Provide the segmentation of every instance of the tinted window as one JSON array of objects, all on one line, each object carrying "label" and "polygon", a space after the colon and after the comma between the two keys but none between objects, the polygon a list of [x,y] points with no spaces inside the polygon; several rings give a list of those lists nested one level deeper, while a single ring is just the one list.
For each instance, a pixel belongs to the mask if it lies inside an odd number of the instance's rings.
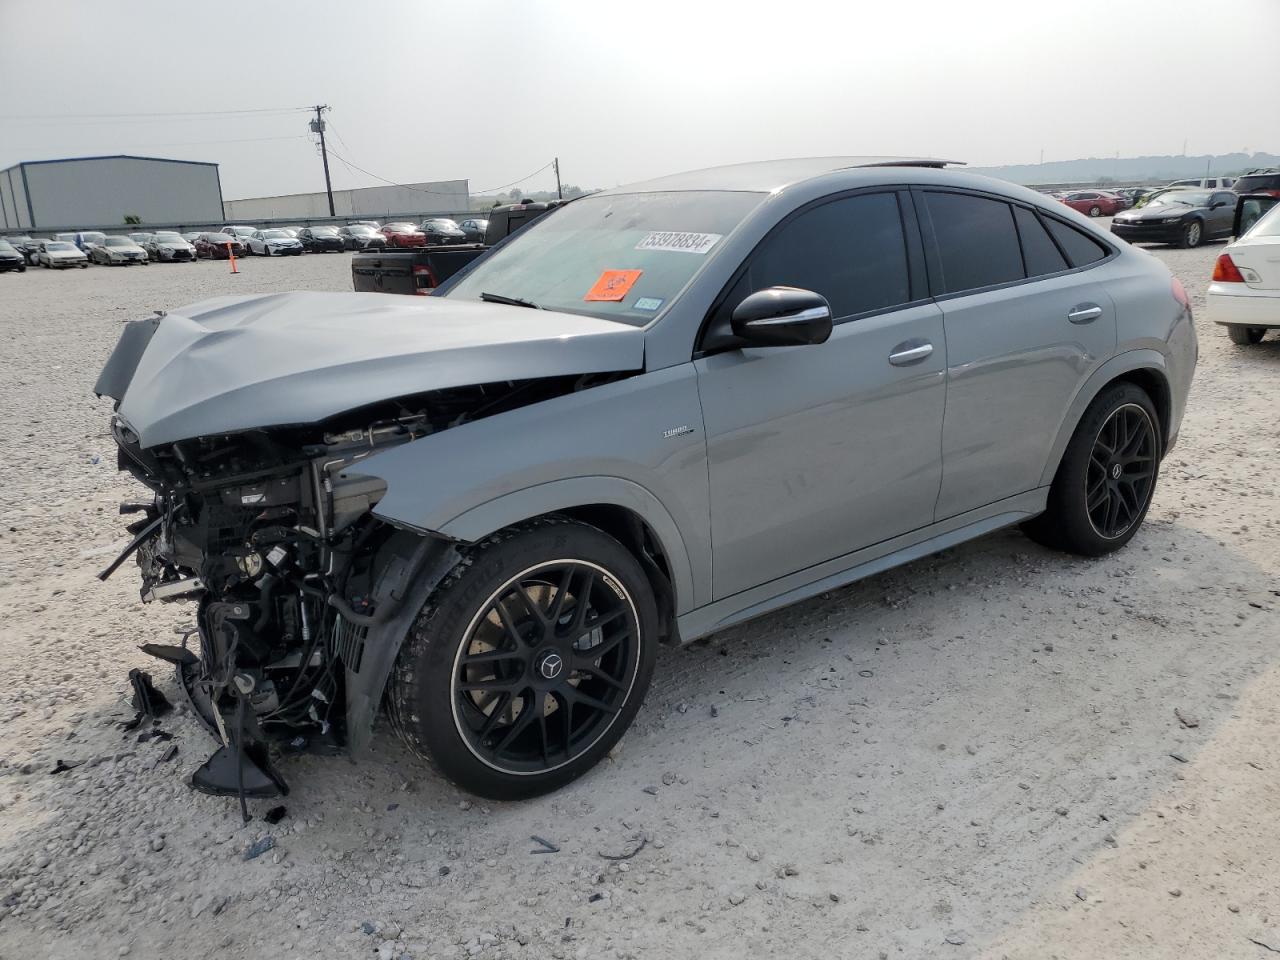
[{"label": "tinted window", "polygon": [[1105,258],[1110,252],[1108,248],[1079,230],[1053,218],[1045,217],[1046,223],[1051,233],[1062,249],[1073,267],[1080,267]]},{"label": "tinted window", "polygon": [[1032,277],[1048,274],[1067,269],[1069,265],[1036,215],[1026,208],[1015,208],[1015,218],[1022,246],[1027,276]]},{"label": "tinted window", "polygon": [[1025,275],[1011,207],[1005,202],[969,195],[927,192],[925,196],[937,243],[943,274],[943,285],[946,292],[953,293],[1022,279]]},{"label": "tinted window", "polygon": [[851,197],[827,203],[798,215],[769,237],[755,253],[749,268],[748,293],[779,284],[815,291],[828,299],[834,317],[844,317],[905,303],[911,300],[904,233],[896,195],[885,193]]}]

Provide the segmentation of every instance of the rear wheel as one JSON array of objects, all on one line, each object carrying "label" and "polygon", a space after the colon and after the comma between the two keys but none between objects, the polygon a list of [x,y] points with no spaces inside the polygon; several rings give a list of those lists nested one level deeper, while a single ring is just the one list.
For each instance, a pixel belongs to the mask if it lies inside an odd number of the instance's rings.
[{"label": "rear wheel", "polygon": [[1049,493],[1046,511],[1022,527],[1035,541],[1060,550],[1096,557],[1122,547],[1135,535],[1149,507],[1156,485],[1162,448],[1158,416],[1148,394],[1134,383],[1118,383],[1106,389],[1089,405],[1067,447]]},{"label": "rear wheel", "polygon": [[1232,343],[1239,345],[1252,345],[1261,342],[1266,333],[1266,328],[1258,327],[1251,327],[1233,324],[1227,326],[1227,334]]},{"label": "rear wheel", "polygon": [[1194,220],[1184,226],[1180,237],[1179,246],[1183,248],[1194,248],[1199,246],[1203,238],[1203,227],[1199,220]]},{"label": "rear wheel", "polygon": [[405,744],[466,790],[497,800],[539,795],[567,784],[595,765],[618,741],[637,713],[653,672],[658,618],[650,585],[638,562],[620,543],[594,527],[564,519],[546,519],[504,531],[476,545],[424,606],[403,646],[387,692],[388,713]]}]

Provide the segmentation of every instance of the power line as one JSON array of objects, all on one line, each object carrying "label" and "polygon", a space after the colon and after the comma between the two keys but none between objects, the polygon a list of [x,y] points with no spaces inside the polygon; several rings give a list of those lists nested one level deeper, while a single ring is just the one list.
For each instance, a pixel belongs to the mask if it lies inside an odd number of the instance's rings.
[{"label": "power line", "polygon": [[134,119],[169,118],[192,118],[233,117],[245,115],[282,114],[301,112],[309,112],[311,108],[301,107],[283,107],[279,108],[260,108],[236,110],[155,112],[102,114],[52,114],[30,115],[0,115],[0,120],[17,122],[26,121],[88,121],[103,120],[116,121]]},{"label": "power line", "polygon": [[[456,196],[451,192],[427,190],[384,178],[359,166],[338,154],[330,146],[328,152],[338,159],[347,166],[387,184],[420,193],[447,196]],[[547,163],[530,174],[502,186],[473,191],[475,194],[492,193],[523,182],[553,166],[554,161]]]}]

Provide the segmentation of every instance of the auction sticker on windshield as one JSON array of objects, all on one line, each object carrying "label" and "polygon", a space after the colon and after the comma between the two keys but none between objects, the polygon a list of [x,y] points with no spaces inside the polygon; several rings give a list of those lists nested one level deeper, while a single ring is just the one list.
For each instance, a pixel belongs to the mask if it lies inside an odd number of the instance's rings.
[{"label": "auction sticker on windshield", "polygon": [[613,301],[622,301],[644,271],[637,269],[626,270],[605,270],[583,299],[588,302]]},{"label": "auction sticker on windshield", "polygon": [[636,245],[635,250],[655,250],[690,253],[701,255],[705,255],[723,235],[716,234],[681,232],[651,232]]}]

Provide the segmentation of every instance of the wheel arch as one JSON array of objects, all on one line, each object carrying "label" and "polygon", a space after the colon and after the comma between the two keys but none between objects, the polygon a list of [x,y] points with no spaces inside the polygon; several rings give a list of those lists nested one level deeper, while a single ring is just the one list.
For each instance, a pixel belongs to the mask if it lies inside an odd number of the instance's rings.
[{"label": "wheel arch", "polygon": [[1151,398],[1156,408],[1161,436],[1162,454],[1169,448],[1172,428],[1172,391],[1165,357],[1157,351],[1144,349],[1124,353],[1103,364],[1086,382],[1077,393],[1060,426],[1041,478],[1041,487],[1052,483],[1070,440],[1090,403],[1107,388],[1118,382],[1129,382],[1141,387]]},{"label": "wheel arch", "polygon": [[581,477],[555,481],[520,490],[473,507],[441,527],[437,534],[472,543],[500,530],[536,518],[552,514],[566,516],[596,526],[619,541],[637,557],[655,589],[661,613],[674,632],[674,617],[696,606],[694,574],[687,546],[676,522],[654,494],[633,481],[617,477]]}]

